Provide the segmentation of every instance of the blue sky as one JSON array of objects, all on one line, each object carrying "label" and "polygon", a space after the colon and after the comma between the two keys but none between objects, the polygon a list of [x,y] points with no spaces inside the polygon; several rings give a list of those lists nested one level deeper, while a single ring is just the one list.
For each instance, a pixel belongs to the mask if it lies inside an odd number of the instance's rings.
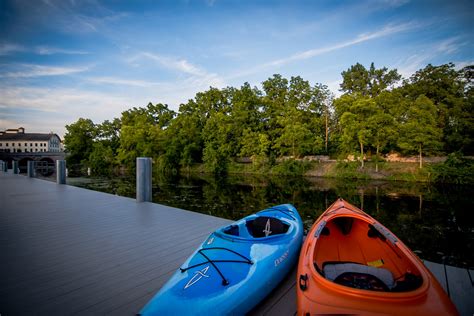
[{"label": "blue sky", "polygon": [[436,65],[453,62],[459,67],[474,63],[474,1],[412,1],[408,0],[314,1],[140,1],[58,0],[16,1],[0,0],[0,130],[22,126],[31,132],[55,132],[62,136],[65,131],[64,125],[75,122],[79,117],[87,117],[97,123],[120,116],[121,112],[134,106],[145,106],[148,102],[165,103],[175,110],[198,92],[212,87],[241,86],[245,81],[260,88],[262,82],[277,72],[288,78],[298,75],[311,82],[327,84],[337,96],[342,72],[358,61],[368,67],[372,61],[378,67],[396,68],[406,78],[429,63]]}]

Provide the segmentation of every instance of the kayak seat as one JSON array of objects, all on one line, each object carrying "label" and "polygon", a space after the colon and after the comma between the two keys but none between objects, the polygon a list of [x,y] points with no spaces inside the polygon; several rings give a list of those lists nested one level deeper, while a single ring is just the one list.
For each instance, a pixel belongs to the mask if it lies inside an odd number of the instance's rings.
[{"label": "kayak seat", "polygon": [[337,262],[329,262],[323,264],[323,274],[325,278],[339,284],[351,287],[368,290],[381,291],[391,291],[395,286],[395,282],[392,273],[388,270],[384,268],[378,268],[356,263],[349,263],[345,262],[341,263]]},{"label": "kayak seat", "polygon": [[283,234],[287,232],[290,226],[286,224],[280,220],[273,217],[259,216],[252,220],[247,220],[246,225],[247,229],[250,234],[251,235],[256,238],[265,237],[279,234]]}]

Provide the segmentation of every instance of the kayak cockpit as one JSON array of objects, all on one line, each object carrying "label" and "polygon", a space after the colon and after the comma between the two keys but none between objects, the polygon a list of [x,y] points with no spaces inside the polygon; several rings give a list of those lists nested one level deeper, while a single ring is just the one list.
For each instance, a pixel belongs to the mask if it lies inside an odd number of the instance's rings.
[{"label": "kayak cockpit", "polygon": [[338,284],[354,288],[374,291],[395,292],[405,292],[414,290],[420,287],[423,282],[421,274],[413,262],[397,245],[397,238],[383,226],[378,223],[356,217],[346,216],[339,216],[322,223],[316,233],[318,238],[315,247],[313,260],[316,271],[326,279]]},{"label": "kayak cockpit", "polygon": [[263,216],[255,216],[257,217],[250,218],[244,221],[223,228],[222,232],[227,235],[244,238],[261,238],[266,237],[286,234],[288,232],[290,225],[277,218],[273,217]]}]

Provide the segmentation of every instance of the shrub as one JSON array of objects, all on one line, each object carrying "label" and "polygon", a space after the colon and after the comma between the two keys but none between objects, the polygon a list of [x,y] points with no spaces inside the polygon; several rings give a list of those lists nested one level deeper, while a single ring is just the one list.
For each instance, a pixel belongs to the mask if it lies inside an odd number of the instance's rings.
[{"label": "shrub", "polygon": [[283,162],[279,163],[276,165],[271,169],[272,173],[276,174],[287,175],[303,175],[310,167],[310,163],[305,161],[298,161],[291,159],[289,160],[284,160]]},{"label": "shrub", "polygon": [[443,163],[432,166],[433,181],[439,183],[467,184],[474,184],[474,161],[470,159],[464,158],[460,152],[456,152],[448,155],[447,160]]}]

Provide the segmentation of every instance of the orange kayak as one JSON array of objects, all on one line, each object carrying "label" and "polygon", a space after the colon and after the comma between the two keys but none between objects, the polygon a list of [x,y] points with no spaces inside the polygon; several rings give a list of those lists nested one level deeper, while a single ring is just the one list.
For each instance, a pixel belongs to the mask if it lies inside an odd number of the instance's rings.
[{"label": "orange kayak", "polygon": [[395,315],[458,315],[456,308],[436,279],[417,256],[390,231],[369,215],[342,199],[338,199],[318,219],[312,227],[303,245],[298,263],[297,284],[297,303],[298,315],[333,314]]}]

